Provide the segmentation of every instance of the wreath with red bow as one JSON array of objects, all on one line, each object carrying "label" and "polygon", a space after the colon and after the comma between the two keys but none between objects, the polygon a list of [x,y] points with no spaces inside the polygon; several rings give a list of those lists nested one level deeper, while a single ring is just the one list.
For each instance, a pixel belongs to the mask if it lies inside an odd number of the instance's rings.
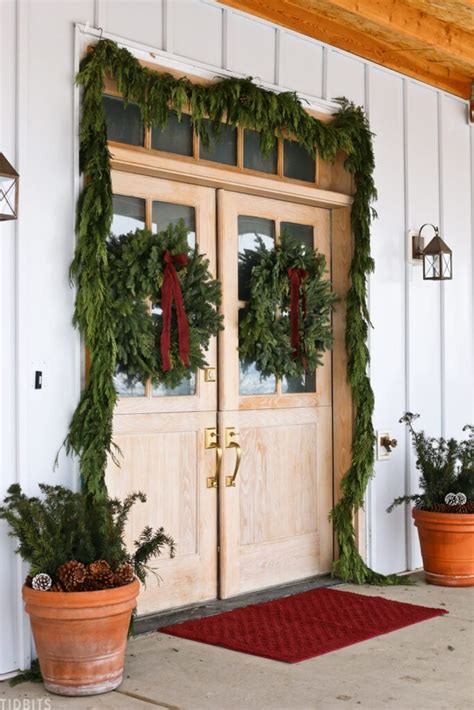
[{"label": "wreath with red bow", "polygon": [[268,249],[262,240],[257,238],[257,250],[249,250],[240,255],[240,269],[249,284],[250,297],[240,322],[239,335],[239,352],[244,363],[254,363],[262,378],[273,375],[279,378],[301,376],[306,372],[313,372],[322,362],[322,354],[333,345],[331,315],[336,296],[332,291],[326,268],[325,256],[294,240],[287,232],[283,232],[279,243],[273,249]]},{"label": "wreath with red bow", "polygon": [[124,375],[128,386],[151,379],[153,384],[161,383],[171,388],[175,387],[185,378],[190,378],[193,372],[206,366],[205,354],[209,346],[210,339],[222,329],[222,316],[217,312],[221,299],[220,283],[211,276],[208,259],[189,246],[184,222],[180,221],[177,225],[171,225],[161,233],[153,234],[148,230],[140,230],[117,237],[111,237],[108,243],[108,283],[111,293],[113,327],[117,349],[116,362],[117,372]]}]

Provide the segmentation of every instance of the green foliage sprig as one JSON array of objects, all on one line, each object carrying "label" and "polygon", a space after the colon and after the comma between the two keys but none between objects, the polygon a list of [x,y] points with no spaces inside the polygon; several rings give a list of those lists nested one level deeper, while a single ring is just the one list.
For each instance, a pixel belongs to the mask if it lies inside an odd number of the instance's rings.
[{"label": "green foliage sprig", "polygon": [[466,496],[467,502],[474,502],[474,426],[466,425],[462,430],[468,432],[468,439],[458,441],[453,438],[447,439],[443,437],[428,437],[423,430],[417,431],[413,428],[413,423],[420,415],[408,412],[399,420],[408,426],[416,456],[416,467],[420,472],[419,484],[422,492],[416,494],[397,497],[387,511],[389,512],[402,503],[414,502],[416,506],[428,511],[435,510],[437,506],[444,504],[446,495],[450,493],[462,493]]},{"label": "green foliage sprig", "polygon": [[[258,237],[256,250],[246,251],[239,257],[239,269],[249,275],[249,300],[243,314],[239,332],[239,350],[244,361],[254,362],[261,376],[294,377],[301,376],[306,372],[313,372],[322,362],[322,353],[332,345],[331,311],[336,297],[331,290],[331,284],[326,275],[326,260],[324,256],[292,239],[288,232],[282,232],[281,241],[269,250]],[[308,272],[303,285],[306,302],[306,316],[302,312],[302,299],[300,299],[300,353],[293,359],[290,330],[290,281],[288,275],[288,268],[300,268]]]},{"label": "green foliage sprig", "polygon": [[[222,326],[222,318],[217,311],[221,298],[220,283],[209,273],[209,261],[195,249],[189,248],[185,223],[181,221],[176,225],[170,224],[164,232],[153,234],[147,230],[140,230],[112,239],[108,242],[109,282],[112,299],[111,307],[112,325],[117,347],[117,370],[125,375],[130,384],[151,379],[154,384],[159,382],[173,388],[185,378],[189,378],[194,370],[206,367],[205,352],[209,346],[210,338],[217,335]],[[188,255],[188,264],[177,268],[186,313],[189,324],[190,346],[189,358],[190,368],[183,365],[179,357],[177,337],[171,341],[170,353],[171,369],[165,372],[162,367],[160,343],[162,329],[161,298],[164,266],[163,255],[167,249],[174,255],[184,253]],[[149,299],[152,307],[152,313],[144,299]]]},{"label": "green foliage sprig", "polygon": [[78,204],[76,253],[71,269],[71,277],[77,288],[75,320],[91,353],[91,366],[89,380],[72,420],[66,442],[67,451],[80,455],[83,488],[95,497],[106,496],[104,479],[107,457],[112,451],[112,419],[116,396],[113,382],[117,353],[117,345],[111,316],[112,304],[106,243],[112,217],[112,196],[106,122],[102,99],[105,73],[113,77],[126,103],[132,101],[138,105],[145,124],[165,127],[170,107],[180,116],[185,105],[190,107],[192,124],[205,144],[208,139],[206,116],[213,130],[219,132],[222,121],[260,131],[262,152],[271,151],[276,135],[290,134],[312,155],[318,152],[322,160],[334,162],[339,150],[347,152],[345,167],[353,175],[355,190],[351,213],[354,253],[351,269],[351,285],[347,298],[347,331],[348,372],[355,406],[352,465],[342,481],[342,496],[332,513],[340,558],[334,570],[344,579],[359,582],[390,581],[368,569],[357,551],[353,518],[363,502],[366,487],[373,470],[375,437],[372,422],[373,394],[367,372],[369,357],[366,341],[369,323],[366,301],[368,275],[373,269],[370,247],[370,223],[375,214],[370,203],[377,197],[373,179],[374,159],[371,134],[364,111],[345,99],[339,99],[340,110],[333,120],[325,122],[310,116],[293,92],[276,93],[259,88],[249,79],[225,79],[209,85],[200,85],[143,67],[128,51],[109,40],[100,40],[82,61],[76,82],[83,88],[80,139],[80,167],[88,179]]},{"label": "green foliage sprig", "polygon": [[129,563],[133,565],[136,576],[144,583],[149,567],[148,563],[151,558],[161,553],[164,547],[169,548],[172,557],[175,551],[174,540],[161,529],[145,528],[134,544],[135,550],[132,554],[127,551],[124,539],[125,527],[131,509],[137,501],[146,502],[146,496],[142,493],[131,494],[123,501],[101,497],[94,501],[85,493],[72,491],[64,487],[38,484],[43,497],[28,497],[22,491],[20,485],[14,483],[9,489],[0,510],[0,519],[4,519],[9,525],[9,535],[18,541],[17,553],[30,565],[29,575],[33,576],[41,572],[48,573],[54,580],[58,569],[65,562],[76,560],[86,565],[97,560],[106,560],[114,571],[122,563]]}]

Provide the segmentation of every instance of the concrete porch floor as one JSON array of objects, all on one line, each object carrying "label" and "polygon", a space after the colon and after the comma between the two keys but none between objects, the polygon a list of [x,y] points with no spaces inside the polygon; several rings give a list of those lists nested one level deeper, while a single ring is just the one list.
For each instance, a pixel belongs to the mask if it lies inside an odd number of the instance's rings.
[{"label": "concrete porch floor", "polygon": [[[448,614],[294,665],[290,665],[157,633],[152,633],[137,637],[129,643],[124,682],[118,691],[101,696],[76,699],[68,699],[46,693],[41,685],[23,684],[11,689],[7,682],[0,683],[0,710],[41,710],[110,709],[149,710],[153,707],[185,710],[323,710],[361,708],[396,708],[400,710],[467,710],[474,707],[474,588],[454,589],[426,585],[421,574],[416,574],[417,585],[413,587],[382,588],[342,585],[338,589],[433,607],[446,607]],[[37,699],[36,704],[17,703],[23,699]],[[8,704],[7,699],[18,699]]]}]

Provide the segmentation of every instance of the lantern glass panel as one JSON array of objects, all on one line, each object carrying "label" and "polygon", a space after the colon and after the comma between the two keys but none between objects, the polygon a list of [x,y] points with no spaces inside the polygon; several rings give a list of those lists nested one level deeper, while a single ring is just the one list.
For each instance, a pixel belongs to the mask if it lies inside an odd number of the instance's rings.
[{"label": "lantern glass panel", "polygon": [[16,219],[17,213],[17,201],[18,179],[14,177],[0,175],[0,220],[5,220]]},{"label": "lantern glass panel", "polygon": [[452,279],[452,254],[442,254],[442,274],[444,279]]}]

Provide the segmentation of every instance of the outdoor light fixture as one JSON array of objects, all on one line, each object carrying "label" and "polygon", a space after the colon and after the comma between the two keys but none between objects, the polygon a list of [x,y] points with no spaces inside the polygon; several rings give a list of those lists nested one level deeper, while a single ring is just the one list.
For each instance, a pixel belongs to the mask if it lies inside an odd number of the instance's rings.
[{"label": "outdoor light fixture", "polygon": [[[412,236],[412,257],[414,261],[423,260],[423,279],[437,281],[452,279],[452,251],[439,235],[439,228],[429,223],[425,223],[419,230],[418,235]],[[424,246],[424,239],[421,235],[423,229],[428,226],[433,227],[435,234],[433,238],[425,248]]]},{"label": "outdoor light fixture", "polygon": [[18,213],[19,175],[1,152],[0,154],[0,221],[17,219]]}]

